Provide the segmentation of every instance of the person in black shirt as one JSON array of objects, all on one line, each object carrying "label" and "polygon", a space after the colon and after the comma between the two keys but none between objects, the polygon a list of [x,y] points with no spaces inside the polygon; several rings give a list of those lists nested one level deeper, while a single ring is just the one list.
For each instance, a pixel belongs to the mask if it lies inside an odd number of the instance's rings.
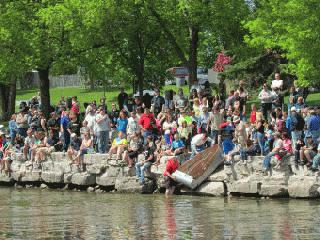
[{"label": "person in black shirt", "polygon": [[74,133],[71,134],[71,139],[69,148],[68,149],[67,154],[70,160],[72,160],[78,155],[78,151],[80,150],[81,143],[81,139]]},{"label": "person in black shirt", "polygon": [[67,130],[68,130],[70,134],[74,133],[78,136],[80,136],[80,129],[81,127],[79,122],[77,118],[77,116],[74,112],[70,111],[70,116],[69,114],[70,120],[69,124],[68,122]]},{"label": "person in black shirt", "polygon": [[155,95],[152,100],[153,110],[153,111],[156,118],[158,114],[162,111],[162,107],[165,103],[165,99],[161,96],[160,97],[160,93],[159,89],[156,89],[155,91]]},{"label": "person in black shirt", "polygon": [[144,153],[143,151],[144,156],[144,160],[140,162],[136,163],[135,167],[136,169],[136,175],[139,180],[140,178],[140,183],[143,184],[145,183],[144,176],[144,172],[150,170],[151,165],[155,162],[155,156],[154,154],[155,150],[155,146],[152,139],[152,135],[147,138],[147,142],[144,148]]},{"label": "person in black shirt", "polygon": [[123,89],[122,87],[118,96],[118,101],[119,109],[122,110],[123,110],[124,107],[127,108],[128,102],[128,94],[124,91],[124,87]]}]

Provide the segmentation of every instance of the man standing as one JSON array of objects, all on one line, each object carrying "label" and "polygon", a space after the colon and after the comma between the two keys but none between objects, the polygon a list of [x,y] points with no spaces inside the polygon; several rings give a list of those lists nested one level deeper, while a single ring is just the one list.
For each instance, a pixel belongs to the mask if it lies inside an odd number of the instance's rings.
[{"label": "man standing", "polygon": [[124,90],[124,88],[121,88],[120,92],[118,96],[118,103],[120,111],[124,109],[125,108],[127,112],[128,108],[127,110],[128,100],[128,95]]},{"label": "man standing", "polygon": [[259,98],[261,102],[262,112],[265,120],[269,119],[268,118],[268,116],[272,109],[273,94],[272,93],[268,88],[267,84],[265,83],[264,82],[262,91],[259,93],[258,98]]},{"label": "man standing", "polygon": [[139,125],[142,127],[144,142],[145,144],[147,141],[147,137],[153,135],[153,129],[155,125],[156,122],[154,116],[147,107],[146,109],[145,107],[145,111],[142,115],[139,121]]},{"label": "man standing", "polygon": [[160,90],[158,89],[155,90],[155,95],[152,100],[153,111],[156,118],[158,114],[162,111],[162,107],[165,103],[165,99],[161,96],[160,95]]},{"label": "man standing", "polygon": [[100,107],[99,110],[98,114],[96,116],[96,134],[97,138],[98,152],[101,154],[105,153],[108,149],[109,136],[109,132],[110,128],[109,129],[110,124],[110,120],[103,107]]}]

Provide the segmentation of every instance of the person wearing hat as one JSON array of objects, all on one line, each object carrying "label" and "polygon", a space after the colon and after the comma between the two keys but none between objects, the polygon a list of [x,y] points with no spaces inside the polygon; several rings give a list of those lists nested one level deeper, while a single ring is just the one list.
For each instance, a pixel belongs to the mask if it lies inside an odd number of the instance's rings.
[{"label": "person wearing hat", "polygon": [[311,167],[312,163],[312,159],[314,158],[317,153],[317,146],[316,142],[313,141],[312,135],[310,132],[307,136],[306,134],[306,139],[305,146],[301,147],[300,152],[299,150],[300,157],[300,161],[303,162],[307,161],[307,166],[310,167]]}]

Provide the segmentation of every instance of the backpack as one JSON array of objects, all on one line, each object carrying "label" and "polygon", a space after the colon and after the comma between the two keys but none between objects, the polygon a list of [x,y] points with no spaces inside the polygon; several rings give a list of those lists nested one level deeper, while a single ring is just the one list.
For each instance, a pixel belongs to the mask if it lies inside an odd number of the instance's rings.
[{"label": "backpack", "polygon": [[297,121],[296,130],[301,131],[304,129],[305,123],[304,119],[303,118],[300,114],[297,114]]}]

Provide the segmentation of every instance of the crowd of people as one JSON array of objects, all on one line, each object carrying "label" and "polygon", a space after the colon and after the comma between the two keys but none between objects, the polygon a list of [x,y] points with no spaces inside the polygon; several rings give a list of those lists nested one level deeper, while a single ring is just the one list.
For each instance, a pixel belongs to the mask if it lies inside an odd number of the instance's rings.
[{"label": "crowd of people", "polygon": [[[10,164],[12,160],[12,152],[22,152],[28,166],[38,167],[52,151],[65,151],[71,163],[83,168],[83,155],[88,154],[99,154],[108,153],[108,159],[114,158],[131,167],[135,167],[137,176],[143,185],[145,179],[144,174],[152,164],[158,165],[162,156],[173,156],[168,160],[165,174],[168,192],[171,193],[176,183],[172,173],[179,167],[178,155],[190,153],[192,157],[213,144],[220,144],[223,150],[226,165],[233,164],[234,155],[240,155],[243,165],[250,154],[264,156],[263,164],[265,173],[269,170],[271,159],[276,158],[279,163],[287,156],[295,156],[296,164],[306,164],[312,171],[318,171],[320,156],[320,106],[308,106],[307,96],[304,90],[294,87],[290,87],[288,103],[284,102],[284,84],[277,73],[270,89],[266,82],[258,95],[260,106],[253,104],[249,110],[247,103],[249,96],[243,80],[239,82],[238,86],[227,94],[222,92],[214,96],[208,84],[204,86],[192,85],[189,94],[185,94],[181,88],[178,92],[166,91],[162,97],[159,89],[154,89],[154,96],[130,98],[122,88],[116,103],[111,103],[111,109],[107,109],[106,98],[101,98],[100,102],[85,103],[82,111],[76,95],[71,98],[62,98],[53,108],[49,118],[45,116],[41,110],[41,103],[39,97],[33,97],[30,102],[21,104],[20,111],[12,115],[8,132],[2,129],[0,141],[1,170],[10,174]],[[144,155],[144,161],[138,161],[139,153]]]}]

